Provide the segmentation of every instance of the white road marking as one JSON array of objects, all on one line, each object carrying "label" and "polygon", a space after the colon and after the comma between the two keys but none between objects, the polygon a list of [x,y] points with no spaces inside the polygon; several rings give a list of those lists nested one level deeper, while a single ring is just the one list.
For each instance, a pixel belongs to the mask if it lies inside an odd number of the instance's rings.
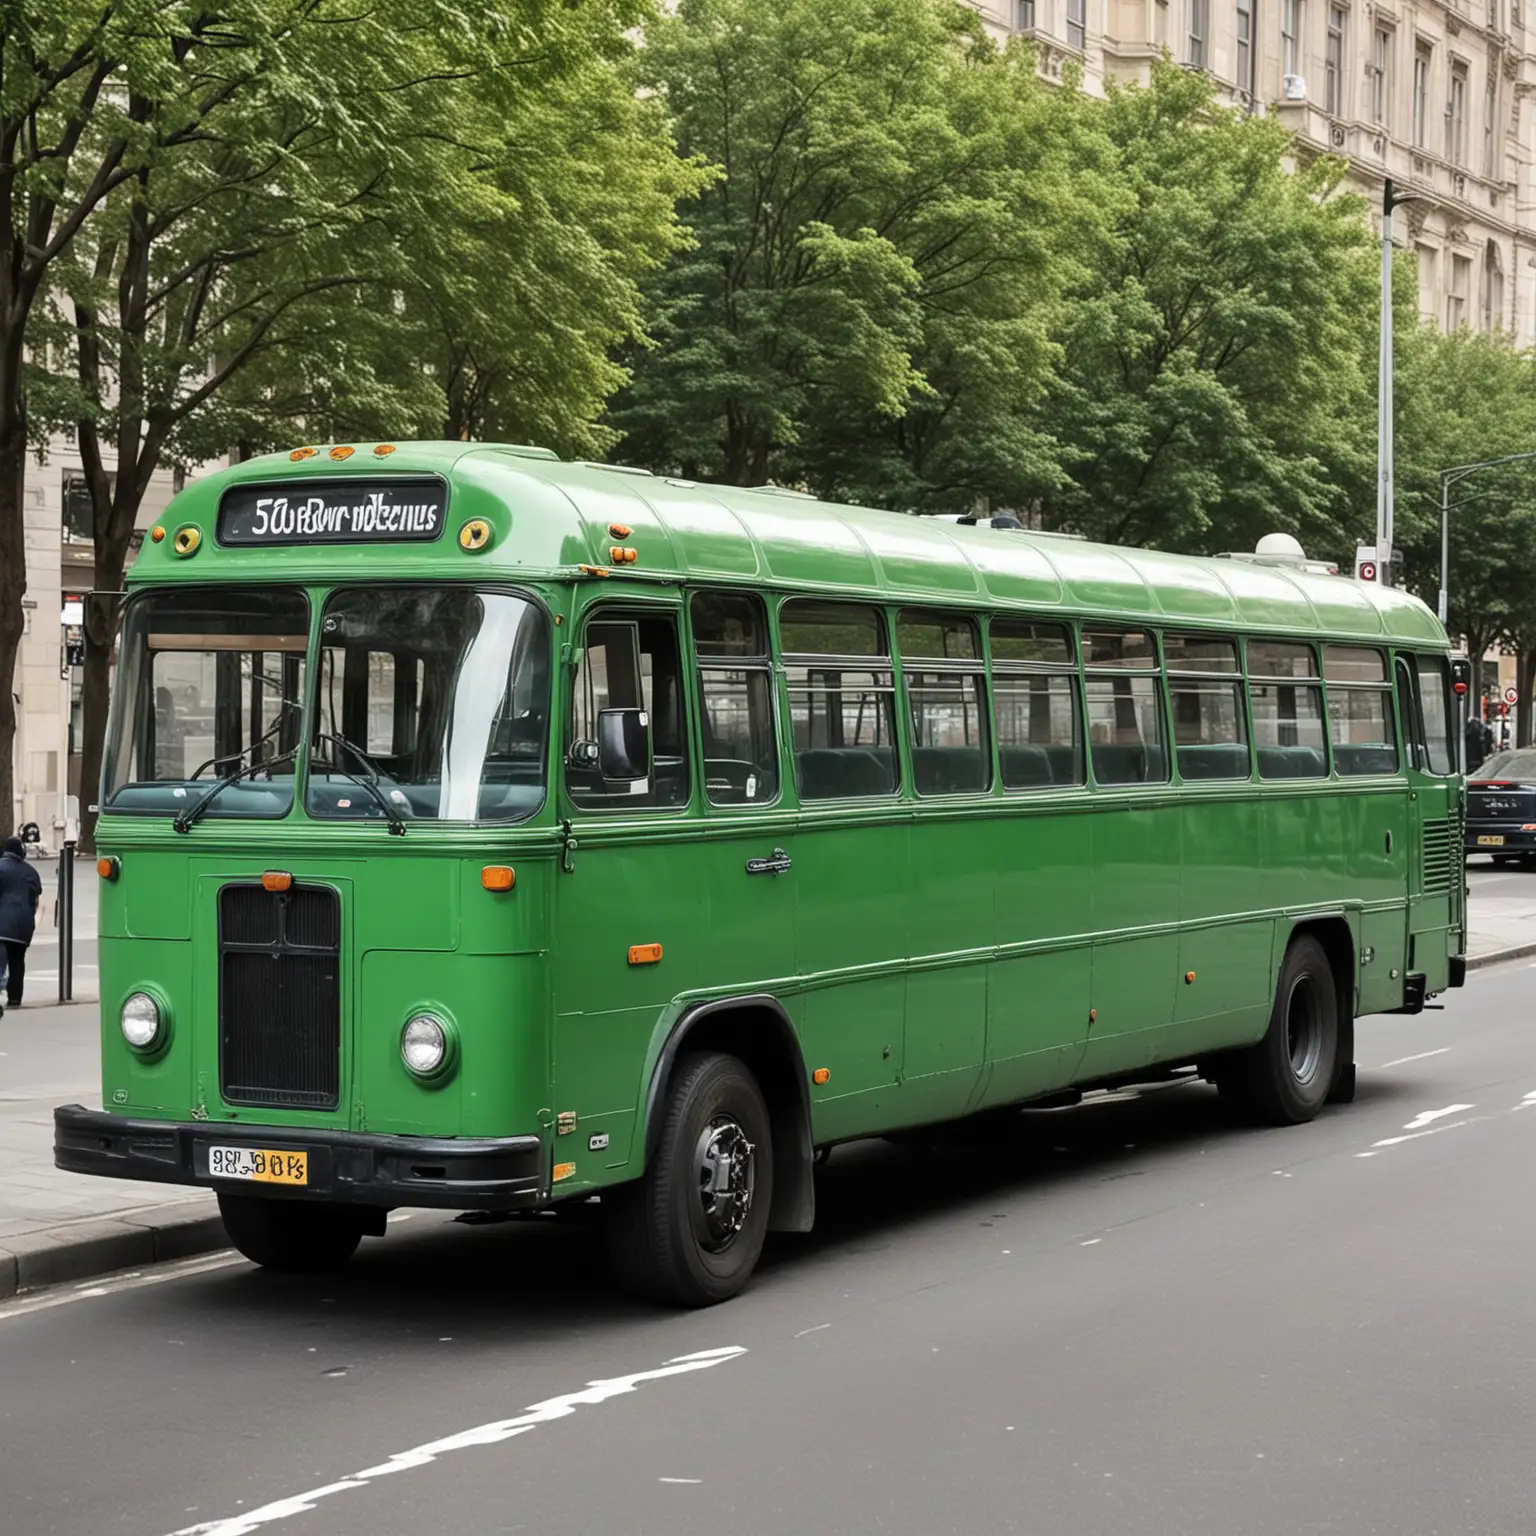
[{"label": "white road marking", "polygon": [[1092,1246],[1101,1243],[1103,1238],[1098,1237],[1080,1242],[1080,1246]]},{"label": "white road marking", "polygon": [[1536,1108],[1536,1092],[1532,1092],[1525,1095],[1521,1103],[1515,1106],[1515,1110],[1531,1108]]},{"label": "white road marking", "polygon": [[[1417,1131],[1437,1120],[1468,1111],[1476,1106],[1458,1103],[1441,1109],[1423,1111],[1412,1120],[1404,1125],[1403,1130],[1410,1132]],[[1386,1143],[1376,1143],[1381,1145]]]},{"label": "white road marking", "polygon": [[669,1484],[697,1485],[702,1483],[702,1479],[695,1478],[661,1477],[657,1480],[662,1483]]},{"label": "white road marking", "polygon": [[1476,1122],[1486,1120],[1488,1116],[1474,1116],[1469,1119],[1463,1119],[1430,1126],[1426,1128],[1395,1137],[1380,1140],[1372,1144],[1372,1149],[1354,1154],[1358,1158],[1370,1158],[1377,1155],[1377,1149],[1394,1147],[1410,1141],[1438,1134],[1449,1129],[1460,1128]]},{"label": "white road marking", "polygon": [[803,1337],[815,1332],[830,1328],[831,1323],[824,1323],[798,1332],[792,1336],[796,1338]]},{"label": "white road marking", "polygon": [[1384,1070],[1437,1056],[1449,1052],[1451,1047],[1444,1047],[1403,1057],[1382,1064],[1378,1067],[1367,1069],[1370,1070]]},{"label": "white road marking", "polygon": [[589,1383],[585,1388],[537,1403],[514,1418],[490,1422],[392,1455],[386,1462],[364,1469],[338,1481],[267,1504],[249,1512],[183,1528],[173,1536],[249,1536],[260,1529],[312,1510],[320,1500],[348,1491],[365,1488],[377,1479],[432,1464],[447,1454],[472,1447],[494,1445],[575,1413],[579,1407],[597,1405],[612,1397],[633,1392],[643,1383],[711,1368],[746,1354],[745,1347],[730,1346],[679,1356],[654,1369]]}]

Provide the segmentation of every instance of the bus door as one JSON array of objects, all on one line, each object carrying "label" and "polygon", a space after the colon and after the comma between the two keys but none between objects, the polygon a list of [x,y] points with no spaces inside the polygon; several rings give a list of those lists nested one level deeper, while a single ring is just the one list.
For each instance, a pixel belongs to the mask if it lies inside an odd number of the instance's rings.
[{"label": "bus door", "polygon": [[1439,992],[1448,985],[1449,956],[1463,952],[1463,865],[1461,821],[1462,781],[1457,773],[1449,665],[1444,655],[1401,653],[1396,658],[1395,671],[1410,785],[1410,841],[1414,851],[1410,866],[1406,1003],[1411,1007],[1427,992]]}]

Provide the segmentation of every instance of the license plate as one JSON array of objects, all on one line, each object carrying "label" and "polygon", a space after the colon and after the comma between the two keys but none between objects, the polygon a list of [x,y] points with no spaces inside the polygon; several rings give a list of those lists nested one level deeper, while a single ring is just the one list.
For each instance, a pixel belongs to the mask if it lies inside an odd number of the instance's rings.
[{"label": "license plate", "polygon": [[306,1152],[223,1146],[213,1146],[208,1149],[208,1169],[210,1177],[297,1186],[305,1186],[308,1182],[308,1156]]},{"label": "license plate", "polygon": [[1505,843],[1505,837],[1501,835],[1479,835],[1476,840],[1478,846],[1491,846],[1502,847]]}]

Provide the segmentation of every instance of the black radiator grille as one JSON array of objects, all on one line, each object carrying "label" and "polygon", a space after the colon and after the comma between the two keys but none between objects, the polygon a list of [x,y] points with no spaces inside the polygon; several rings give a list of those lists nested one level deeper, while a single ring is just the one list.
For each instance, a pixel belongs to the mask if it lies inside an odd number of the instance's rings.
[{"label": "black radiator grille", "polygon": [[221,1094],[228,1103],[277,1107],[334,1109],[339,1101],[340,1041],[339,972],[339,904],[335,891],[319,886],[296,886],[280,894],[252,885],[228,885],[219,892]]},{"label": "black radiator grille", "polygon": [[[1423,863],[1422,890],[1424,895],[1448,894],[1451,890],[1453,870],[1456,862],[1452,855],[1452,822],[1448,820],[1428,820],[1423,823],[1422,834]],[[1462,842],[1458,837],[1455,844],[1458,855]]]}]

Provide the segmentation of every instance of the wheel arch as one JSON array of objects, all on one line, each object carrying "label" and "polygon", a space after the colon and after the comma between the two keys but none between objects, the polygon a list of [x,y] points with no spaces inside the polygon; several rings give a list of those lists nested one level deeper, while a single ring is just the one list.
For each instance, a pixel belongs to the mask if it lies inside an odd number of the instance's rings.
[{"label": "wheel arch", "polygon": [[769,1230],[807,1232],[814,1222],[814,1181],[810,1099],[804,1062],[795,1028],[782,1004],[770,994],[752,994],[697,1003],[685,1010],[668,1031],[652,1069],[644,1097],[642,1170],[654,1155],[664,1119],[659,1110],[680,1056],[691,1051],[716,1050],[737,1057],[753,1072],[768,1104],[774,1144],[774,1194],[769,1219]]}]

